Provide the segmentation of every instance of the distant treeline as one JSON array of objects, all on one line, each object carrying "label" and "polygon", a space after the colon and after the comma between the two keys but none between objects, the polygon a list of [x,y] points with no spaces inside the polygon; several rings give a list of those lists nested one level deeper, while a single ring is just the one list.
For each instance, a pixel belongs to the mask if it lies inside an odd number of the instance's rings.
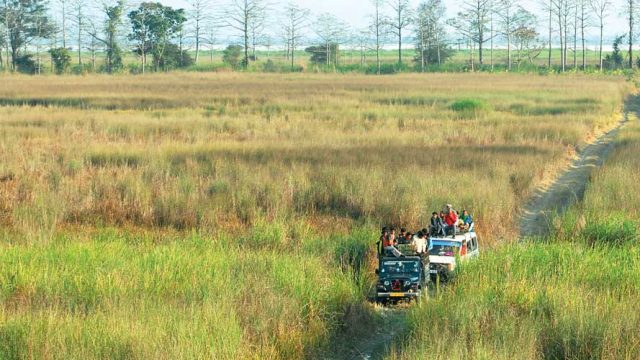
[{"label": "distant treeline", "polygon": [[[211,70],[214,66],[203,66],[202,57],[209,55],[212,64],[215,49],[223,48],[221,66],[233,70],[254,70],[271,72],[302,71],[310,67],[320,71],[358,71],[378,74],[411,71],[539,70],[546,71],[580,71],[631,69],[640,64],[633,54],[636,5],[636,0],[625,0],[622,9],[607,0],[547,0],[537,14],[523,7],[524,0],[463,0],[455,17],[447,18],[444,0],[422,0],[416,8],[407,0],[370,0],[370,16],[366,27],[357,30],[328,12],[313,17],[310,11],[294,3],[276,5],[265,0],[189,0],[187,9],[177,9],[158,2],[142,2],[135,6],[123,0],[105,0],[93,3],[82,0],[5,0],[0,5],[0,67],[5,71],[39,74],[46,70],[60,74],[94,72],[117,73],[128,72],[169,71],[174,69]],[[603,52],[606,19],[615,14],[624,17],[629,31],[616,37],[611,52]],[[595,27],[599,33],[596,62],[587,60],[586,32]],[[397,43],[397,57],[390,59],[384,45]],[[407,59],[406,40],[413,42],[411,56]],[[346,51],[352,55],[348,64],[340,58]],[[265,61],[259,62],[259,55],[267,53]],[[538,31],[543,25],[547,29],[543,35]],[[217,35],[225,33],[225,40],[219,40]],[[359,60],[352,61],[355,52]],[[127,61],[133,54],[135,61]],[[300,59],[302,49],[306,56]]]}]

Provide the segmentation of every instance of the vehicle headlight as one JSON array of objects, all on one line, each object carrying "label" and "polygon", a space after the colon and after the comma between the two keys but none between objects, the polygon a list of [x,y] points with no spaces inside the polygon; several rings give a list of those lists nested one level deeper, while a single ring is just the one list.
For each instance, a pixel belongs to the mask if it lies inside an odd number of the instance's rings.
[{"label": "vehicle headlight", "polygon": [[389,286],[390,284],[391,283],[387,280],[383,282],[384,286]]}]

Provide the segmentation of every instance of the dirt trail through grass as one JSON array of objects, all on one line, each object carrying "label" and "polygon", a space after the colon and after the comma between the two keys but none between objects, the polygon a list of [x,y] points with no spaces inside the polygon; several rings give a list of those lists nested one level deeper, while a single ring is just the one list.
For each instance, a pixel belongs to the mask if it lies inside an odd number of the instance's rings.
[{"label": "dirt trail through grass", "polygon": [[339,358],[354,360],[358,359],[371,360],[382,359],[392,351],[398,340],[402,338],[406,333],[408,327],[406,319],[407,309],[404,305],[400,307],[381,307],[376,309],[382,319],[379,324],[370,330],[368,336],[356,339],[351,343],[348,350],[340,355]]},{"label": "dirt trail through grass", "polygon": [[546,236],[553,225],[553,217],[563,213],[572,205],[583,199],[586,188],[589,182],[593,170],[603,165],[610,152],[614,147],[616,138],[620,130],[628,120],[628,115],[630,108],[635,107],[637,101],[630,100],[624,117],[616,127],[598,138],[595,142],[587,145],[573,162],[554,182],[550,187],[537,192],[524,207],[520,225],[521,238]]}]

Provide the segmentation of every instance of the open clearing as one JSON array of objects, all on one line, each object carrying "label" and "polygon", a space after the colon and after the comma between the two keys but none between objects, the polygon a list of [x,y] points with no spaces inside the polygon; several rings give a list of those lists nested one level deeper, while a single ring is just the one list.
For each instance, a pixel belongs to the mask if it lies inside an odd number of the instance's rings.
[{"label": "open clearing", "polygon": [[[553,179],[585,141],[615,126],[630,86],[614,77],[445,74],[384,77],[308,75],[174,74],[135,78],[123,77],[44,78],[6,77],[0,93],[0,247],[0,358],[199,358],[301,358],[326,353],[334,338],[357,338],[386,320],[364,303],[371,279],[371,247],[380,223],[422,228],[432,211],[448,201],[472,211],[486,245],[517,239],[519,207],[539,185]],[[412,308],[407,318],[410,326],[415,319]]]}]

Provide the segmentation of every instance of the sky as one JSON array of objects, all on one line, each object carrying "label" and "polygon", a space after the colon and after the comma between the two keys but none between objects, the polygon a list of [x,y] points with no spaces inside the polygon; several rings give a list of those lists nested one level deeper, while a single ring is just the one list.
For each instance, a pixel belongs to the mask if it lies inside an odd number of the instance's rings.
[{"label": "sky", "polygon": [[[328,12],[342,19],[355,28],[362,28],[366,27],[369,20],[368,18],[373,11],[372,6],[369,0],[293,0],[301,6],[311,10],[312,16],[316,16],[322,13]],[[626,32],[625,22],[622,13],[624,0],[611,0],[613,5],[606,25],[605,42],[610,43],[615,36]],[[535,13],[539,16],[539,21],[540,25],[538,30],[541,34],[545,34],[546,24],[546,20],[544,14],[540,14],[541,4],[542,0],[538,1],[522,0],[521,3],[526,9]],[[443,0],[447,9],[447,17],[453,17],[458,11],[463,0]],[[188,0],[157,0],[167,5],[188,9]],[[281,9],[287,1],[285,0],[269,0],[272,9]],[[587,32],[587,37],[595,39],[598,35],[599,31],[596,27],[591,27]],[[226,1],[224,0],[210,0],[218,7]],[[410,0],[411,5],[416,8],[420,0]]]}]

